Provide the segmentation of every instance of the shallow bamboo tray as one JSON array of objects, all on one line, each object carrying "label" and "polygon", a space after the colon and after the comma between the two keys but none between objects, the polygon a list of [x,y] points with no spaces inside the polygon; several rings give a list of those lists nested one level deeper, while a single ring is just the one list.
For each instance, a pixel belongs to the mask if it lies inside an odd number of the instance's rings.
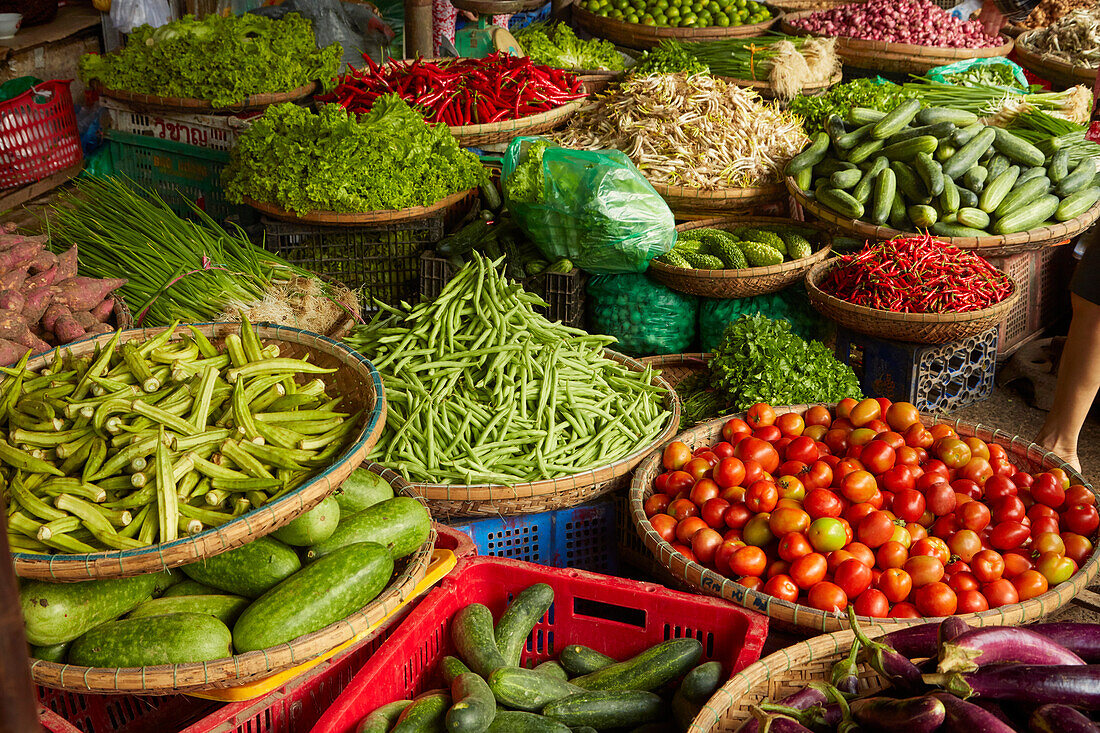
[{"label": "shallow bamboo tray", "polygon": [[655,183],[651,182],[655,190],[665,201],[678,219],[691,219],[726,216],[735,211],[744,212],[762,205],[776,202],[784,196],[783,183],[772,183],[751,187],[707,190],[696,188]]},{"label": "shallow bamboo tray", "polygon": [[714,354],[708,353],[683,353],[660,355],[640,358],[639,361],[660,370],[662,378],[675,389],[678,384],[686,378],[707,370],[707,364]]},{"label": "shallow bamboo tray", "polygon": [[[766,99],[777,99],[775,91],[768,80],[749,80],[723,76],[718,77],[731,84],[751,89]],[[800,94],[804,96],[817,96],[822,94],[833,86],[841,82],[843,77],[843,72],[839,71],[824,82],[813,83],[804,85]]]},{"label": "shallow bamboo tray", "polygon": [[[662,445],[677,432],[680,418],[680,402],[670,384],[659,376],[654,376],[654,382],[667,390],[666,405],[670,412],[669,422],[665,430],[650,445],[642,447],[614,463],[571,476],[516,484],[510,486],[489,484],[471,485],[455,485],[414,483],[411,487],[413,492],[427,500],[436,519],[458,516],[504,516],[534,513],[570,507],[589,501],[627,485],[629,474],[642,459],[658,445]],[[638,371],[645,370],[645,364],[611,350],[605,350],[605,356]]]},{"label": "shallow bamboo tray", "polygon": [[574,70],[573,73],[577,74],[584,86],[585,92],[590,96],[597,94],[603,91],[612,84],[621,80],[625,75],[627,71],[591,70]]},{"label": "shallow bamboo tray", "polygon": [[[1000,46],[980,48],[962,48],[934,47],[860,39],[843,36],[837,36],[836,52],[846,66],[885,72],[922,74],[932,68],[967,59],[1006,56],[1013,50],[1013,38],[1003,35],[1004,42]],[[785,15],[781,22],[782,32],[793,35],[817,35],[795,26],[793,22],[808,16],[816,11],[803,11]]]},{"label": "shallow bamboo tray", "polygon": [[[643,507],[644,501],[654,493],[653,481],[662,470],[662,450],[666,443],[649,455],[636,469],[629,493],[630,509],[635,528],[652,556],[675,576],[696,591],[726,599],[766,614],[788,628],[826,632],[848,628],[847,614],[829,613],[807,606],[775,598],[747,588],[734,580],[687,559],[659,536],[646,517]],[[958,614],[972,626],[1022,624],[1046,616],[1066,604],[1093,582],[1100,570],[1100,545],[1071,579],[1030,600],[977,613]],[[1091,486],[1082,475],[1059,457],[1026,438],[1001,430],[953,419],[938,417],[922,413],[921,417],[927,426],[938,422],[948,424],[962,436],[976,436],[987,442],[995,442],[1005,447],[1010,461],[1016,466],[1043,469],[1060,468],[1066,471],[1072,483]],[[719,439],[725,422],[739,414],[717,418],[680,433],[674,439],[685,443],[692,449],[702,445],[711,445]],[[930,619],[901,619],[860,617],[858,622],[865,627],[876,624],[889,629],[925,623]],[[802,412],[812,405],[775,407],[777,413]]]},{"label": "shallow bamboo tray", "polygon": [[493,123],[462,126],[452,126],[448,128],[458,141],[460,146],[471,147],[509,142],[516,137],[534,135],[550,131],[562,124],[584,104],[584,99],[578,99],[548,111],[516,119]]},{"label": "shallow bamboo tray", "polygon": [[854,331],[877,337],[914,343],[939,344],[963,340],[990,330],[1004,320],[1020,296],[1020,286],[1013,280],[1013,292],[1009,297],[990,307],[974,311],[951,313],[906,313],[887,311],[850,303],[823,291],[819,285],[838,262],[821,262],[812,268],[806,278],[807,293],[812,304],[821,314]]},{"label": "shallow bamboo tray", "polygon": [[[100,578],[125,577],[160,571],[195,562],[245,544],[284,525],[319,503],[336,489],[364,459],[377,441],[385,424],[386,407],[380,375],[365,357],[338,342],[318,334],[286,327],[261,324],[254,327],[264,345],[278,344],[282,356],[299,358],[308,354],[312,363],[339,371],[328,375],[326,381],[346,401],[342,404],[352,412],[362,410],[357,433],[330,467],[318,473],[296,489],[270,503],[254,509],[223,525],[172,541],[139,549],[83,554],[56,554],[12,553],[16,572],[21,577],[60,582],[72,582]],[[78,355],[89,354],[109,341],[114,334],[105,334],[61,347],[65,351]],[[221,345],[226,335],[240,332],[238,323],[196,325],[216,345]],[[120,341],[145,340],[163,332],[165,328],[124,330]],[[30,360],[27,367],[38,370],[52,359],[53,351]],[[172,342],[190,333],[185,325],[176,328]]]},{"label": "shallow bamboo tray", "polygon": [[[279,646],[206,662],[131,668],[93,668],[31,660],[32,677],[37,684],[80,693],[163,695],[221,689],[259,680],[285,669],[299,665],[348,641],[381,621],[407,599],[426,574],[435,544],[436,534],[433,528],[426,542],[413,553],[396,564],[394,578],[376,598],[358,611],[341,620]],[[413,496],[403,478],[391,470],[369,462],[361,462],[363,467],[386,478],[398,494]]]},{"label": "shallow bamboo tray", "polygon": [[[983,256],[1005,256],[1033,250],[1067,241],[1089,228],[1100,216],[1100,201],[1082,214],[1071,220],[1007,235],[992,235],[981,237],[944,237],[936,235],[937,239],[959,248],[975,250]],[[907,234],[915,234],[920,232],[907,232],[846,217],[811,199],[788,176],[787,187],[791,195],[806,212],[826,223],[836,232],[855,238],[869,240],[887,240]]]},{"label": "shallow bamboo tray", "polygon": [[572,15],[575,25],[593,36],[608,40],[619,46],[634,49],[643,50],[657,46],[661,41],[669,39],[687,42],[695,42],[738,37],[750,37],[763,35],[781,20],[782,14],[768,3],[768,8],[774,17],[760,23],[726,27],[714,26],[702,28],[659,27],[617,20],[592,14],[578,2],[572,6]]},{"label": "shallow bamboo tray", "polygon": [[[816,230],[824,243],[808,257],[769,266],[740,269],[704,270],[676,267],[655,259],[650,261],[649,270],[657,281],[674,290],[698,296],[713,298],[743,298],[775,292],[798,282],[816,264],[823,261],[831,250],[831,239],[819,224],[798,222],[797,226]],[[729,230],[742,226],[765,225],[793,225],[790,220],[773,217],[750,217],[697,220],[677,226],[678,232],[701,228],[713,228]]]},{"label": "shallow bamboo tray", "polygon": [[95,86],[97,90],[103,96],[119,100],[139,109],[152,109],[184,113],[219,112],[240,112],[260,110],[274,104],[299,101],[313,94],[317,87],[317,82],[310,82],[287,92],[255,94],[247,97],[240,103],[216,108],[209,100],[185,98],[166,97],[105,88],[100,85]]},{"label": "shallow bamboo tray", "polygon": [[476,195],[478,189],[467,189],[450,195],[427,206],[410,207],[402,209],[347,213],[341,213],[329,211],[311,211],[301,215],[272,204],[245,197],[245,204],[275,219],[297,223],[345,226],[358,226],[374,224],[389,224],[420,220],[443,212],[460,203],[468,196]]},{"label": "shallow bamboo tray", "polygon": [[1020,65],[1044,79],[1048,80],[1057,88],[1066,88],[1083,84],[1091,87],[1096,80],[1098,68],[1092,67],[1076,66],[1057,59],[1044,56],[1029,47],[1029,40],[1040,28],[1021,33],[1016,40],[1016,60]]}]

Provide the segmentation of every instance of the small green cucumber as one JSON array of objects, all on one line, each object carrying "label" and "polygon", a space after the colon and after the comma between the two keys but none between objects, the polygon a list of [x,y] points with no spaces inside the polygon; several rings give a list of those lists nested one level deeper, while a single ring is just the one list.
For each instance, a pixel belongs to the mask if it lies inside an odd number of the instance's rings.
[{"label": "small green cucumber", "polygon": [[722,684],[724,680],[723,668],[720,662],[711,661],[700,664],[687,673],[682,680],[678,689],[688,701],[701,705],[707,701]]},{"label": "small green cucumber", "polygon": [[793,179],[795,184],[799,189],[804,191],[809,190],[812,183],[814,170],[812,167],[800,170],[794,174]]},{"label": "small green cucumber", "polygon": [[917,203],[924,203],[930,200],[929,194],[920,178],[912,167],[902,161],[892,161],[891,168],[895,173],[897,190],[904,198]]},{"label": "small green cucumber", "polygon": [[943,174],[956,180],[979,161],[980,156],[992,146],[996,135],[991,127],[986,127],[964,145],[947,161],[943,165]]},{"label": "small green cucumber", "polygon": [[496,642],[491,611],[481,603],[474,603],[466,606],[458,611],[453,619],[451,633],[454,644],[460,658],[475,672],[486,678],[495,670],[506,665]]},{"label": "small green cucumber", "polygon": [[297,517],[287,524],[272,532],[271,536],[289,545],[296,546],[310,546],[329,538],[336,530],[341,514],[340,506],[334,497],[328,495],[318,505]]},{"label": "small green cucumber", "polygon": [[994,180],[1012,165],[1006,157],[996,153],[985,165],[988,171],[987,181],[990,182]]},{"label": "small green cucumber", "polygon": [[854,107],[849,109],[847,116],[848,122],[855,125],[866,125],[876,123],[886,116],[886,112],[868,108],[860,107]]},{"label": "small green cucumber", "polygon": [[822,131],[814,135],[809,146],[789,161],[785,168],[785,175],[792,176],[802,170],[813,168],[824,159],[829,146],[829,136]]},{"label": "small green cucumber", "polygon": [[994,215],[998,217],[1003,217],[1021,208],[1029,206],[1036,201],[1038,197],[1045,195],[1050,191],[1050,180],[1045,176],[1036,176],[1021,184],[1018,183],[995,210]]},{"label": "small green cucumber", "polygon": [[957,219],[958,223],[964,226],[976,229],[985,229],[989,226],[990,220],[989,214],[977,208],[969,207],[961,207],[957,213]]},{"label": "small green cucumber", "polygon": [[496,715],[496,702],[493,691],[483,678],[472,672],[459,675],[451,684],[451,696],[453,703],[445,715],[445,727],[449,733],[486,733]]},{"label": "small green cucumber", "polygon": [[163,597],[146,601],[139,605],[128,614],[128,618],[138,618],[176,613],[202,613],[211,615],[230,626],[250,603],[250,599],[241,596],[227,595],[191,595],[176,597]]},{"label": "small green cucumber", "polygon": [[862,174],[860,170],[850,170],[836,171],[830,178],[830,182],[833,187],[840,189],[850,189],[855,187],[857,183],[861,180]]},{"label": "small green cucumber", "polygon": [[[944,138],[949,135],[955,130],[955,126],[950,123],[942,123],[940,124],[906,128],[887,139],[887,145],[922,136],[929,135],[939,138]],[[946,144],[942,142],[937,150]]]},{"label": "small green cucumber", "polygon": [[979,203],[979,198],[977,193],[970,189],[956,184],[960,199],[960,207],[968,207],[977,208]]},{"label": "small green cucumber", "polygon": [[1052,157],[1047,169],[1047,174],[1051,181],[1057,184],[1068,175],[1069,155],[1069,148],[1060,148]]},{"label": "small green cucumber", "polygon": [[965,187],[976,193],[981,193],[987,179],[988,171],[984,166],[976,165],[963,174],[962,182]]},{"label": "small green cucumber", "polygon": [[856,165],[848,162],[839,160],[835,158],[827,158],[818,165],[814,167],[814,174],[826,178],[839,170],[848,170],[857,169]]},{"label": "small green cucumber", "polygon": [[640,690],[622,690],[612,691],[603,690],[579,693],[548,704],[543,710],[544,715],[570,726],[591,726],[599,730],[610,728],[620,728],[637,725],[655,720],[664,713],[664,703],[660,696],[651,692]]},{"label": "small green cucumber", "polygon": [[866,206],[867,202],[871,197],[873,186],[882,170],[888,168],[889,162],[884,156],[878,156],[863,174],[859,181],[852,192],[853,197],[862,203]]},{"label": "small green cucumber", "polygon": [[920,110],[921,106],[918,100],[910,98],[903,101],[873,125],[869,134],[872,139],[885,139],[896,133],[911,122]]},{"label": "small green cucumber", "polygon": [[834,140],[834,145],[837,150],[842,151],[847,151],[866,141],[873,125],[868,124],[855,129],[840,136]]},{"label": "small green cucumber", "polygon": [[585,675],[610,666],[616,663],[616,660],[584,645],[569,645],[564,648],[560,655],[560,661],[562,665],[571,675],[578,676]]},{"label": "small green cucumber", "polygon": [[846,134],[843,118],[839,114],[833,113],[826,118],[824,125],[824,130],[835,146],[838,140]]},{"label": "small green cucumber", "polygon": [[896,192],[894,196],[891,205],[889,220],[890,226],[895,229],[902,230],[906,229],[909,223],[905,205],[902,196]]},{"label": "small green cucumber", "polygon": [[935,224],[938,218],[938,214],[934,208],[928,205],[917,204],[909,206],[907,210],[907,214],[913,225],[919,228],[924,229],[928,228]]},{"label": "small green cucumber", "polygon": [[1040,166],[1044,164],[1046,156],[1036,147],[1022,138],[1002,127],[993,127],[995,134],[993,145],[996,150],[1007,157],[1012,161],[1026,167]]},{"label": "small green cucumber", "polygon": [[1060,203],[1058,196],[1051,194],[1046,194],[1035,200],[996,220],[990,230],[995,234],[1008,234],[1029,230],[1041,224],[1055,214]]},{"label": "small green cucumber", "polygon": [[460,674],[472,672],[461,660],[456,657],[447,655],[443,657],[440,663],[440,667],[442,672],[445,683],[449,686]]},{"label": "small green cucumber", "polygon": [[884,149],[885,141],[881,140],[869,140],[858,145],[853,148],[847,153],[846,157],[848,161],[854,164],[860,163],[879,151]]},{"label": "small green cucumber", "polygon": [[931,233],[945,237],[986,237],[990,235],[987,231],[964,226],[956,223],[949,223],[937,221],[931,228]]},{"label": "small green cucumber", "polygon": [[488,679],[488,685],[496,699],[501,705],[511,708],[533,712],[542,710],[545,705],[556,700],[584,691],[584,689],[564,680],[543,674],[534,670],[517,667],[501,667],[492,672]]},{"label": "small green cucumber", "polygon": [[921,152],[917,154],[914,160],[914,167],[930,196],[935,197],[939,196],[944,190],[944,176],[941,166],[929,154]]},{"label": "small green cucumber", "polygon": [[[991,182],[984,188],[979,199],[979,208],[986,213],[993,213],[1013,188],[1021,172],[1018,166],[1012,165],[1002,173],[992,178]],[[990,170],[992,175],[992,166]]]},{"label": "small green cucumber", "polygon": [[445,722],[445,716],[451,705],[450,694],[443,692],[437,692],[418,697],[408,706],[401,713],[395,726],[391,729],[390,733],[442,733],[446,731]]},{"label": "small green cucumber", "polygon": [[1058,183],[1055,193],[1060,196],[1067,196],[1090,185],[1097,174],[1096,160],[1092,158],[1085,158],[1067,175]]},{"label": "small green cucumber", "polygon": [[896,190],[896,174],[891,168],[886,168],[879,173],[875,183],[871,221],[876,224],[884,224],[889,218],[890,212]]},{"label": "small green cucumber", "polygon": [[506,666],[519,666],[522,650],[535,625],[544,617],[553,602],[554,594],[552,587],[544,583],[538,583],[526,588],[513,599],[495,627],[495,639]]},{"label": "small green cucumber", "polygon": [[984,125],[979,123],[975,123],[958,129],[954,132],[951,139],[955,146],[960,147],[964,145],[975,136],[983,129]]},{"label": "small green cucumber", "polygon": [[563,680],[568,680],[569,674],[558,660],[549,660],[534,667],[534,671]]},{"label": "small green cucumber", "polygon": [[70,664],[89,667],[134,667],[203,662],[232,656],[231,634],[225,624],[208,614],[178,613],[169,615],[117,620],[99,625],[74,641],[70,648],[68,657]]},{"label": "small green cucumber", "polygon": [[240,547],[205,559],[182,568],[183,572],[192,579],[227,592],[253,598],[257,598],[299,570],[301,563],[296,552],[288,546],[269,536],[263,536]]},{"label": "small green cucumber", "polygon": [[908,162],[912,160],[920,153],[932,154],[938,146],[939,140],[935,136],[924,135],[890,145],[882,151],[891,161],[899,161]]},{"label": "small green cucumber", "polygon": [[1072,193],[1061,201],[1054,218],[1058,221],[1068,221],[1082,215],[1100,199],[1100,187],[1091,186]]},{"label": "small green cucumber", "polygon": [[681,676],[697,664],[702,654],[702,644],[694,638],[668,640],[649,648],[632,658],[571,680],[574,685],[590,690],[651,690]]},{"label": "small green cucumber", "polygon": [[502,710],[497,713],[492,725],[488,728],[488,733],[572,733],[569,726],[544,716],[527,712]]},{"label": "small green cucumber", "polygon": [[934,154],[934,160],[941,164],[949,159],[957,150],[956,146],[946,143],[941,143],[937,148]]},{"label": "small green cucumber", "polygon": [[939,197],[938,202],[940,212],[946,214],[954,212],[958,210],[960,206],[960,197],[957,186],[952,179],[945,177],[943,190]]},{"label": "small green cucumber", "polygon": [[340,509],[342,515],[347,516],[360,512],[376,504],[394,497],[394,491],[389,482],[379,474],[364,468],[356,468],[333,495]]},{"label": "small green cucumber", "polygon": [[817,191],[817,201],[836,212],[854,219],[861,219],[864,213],[864,205],[845,191],[831,188],[822,188]]},{"label": "small green cucumber", "polygon": [[1046,169],[1042,166],[1036,166],[1022,171],[1016,182],[1016,187],[1032,179],[1041,176],[1046,176]]},{"label": "small green cucumber", "polygon": [[922,125],[931,125],[941,123],[950,123],[962,128],[976,124],[979,119],[977,115],[969,111],[940,107],[924,107],[915,116],[917,122]]},{"label": "small green cucumber", "polygon": [[356,725],[355,733],[387,733],[396,722],[405,709],[412,704],[413,700],[399,700],[380,707],[371,712]]}]

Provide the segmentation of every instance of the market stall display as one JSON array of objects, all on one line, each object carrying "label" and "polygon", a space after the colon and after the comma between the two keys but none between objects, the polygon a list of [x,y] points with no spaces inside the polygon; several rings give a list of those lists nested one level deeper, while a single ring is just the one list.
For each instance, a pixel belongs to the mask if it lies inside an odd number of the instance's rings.
[{"label": "market stall display", "polygon": [[1089,8],[1073,10],[1049,26],[1021,34],[1017,40],[1019,62],[1026,68],[1059,85],[1089,84],[1094,81],[1100,62],[1100,14],[1094,6]]},{"label": "market stall display", "polygon": [[609,41],[599,38],[580,39],[566,23],[549,24],[538,22],[520,29],[514,35],[526,55],[536,63],[569,70],[577,74],[581,80],[585,90],[589,95],[602,91],[608,84],[621,78],[629,58]]},{"label": "market stall display", "polygon": [[278,20],[249,14],[237,17],[211,14],[198,21],[190,15],[157,28],[138,26],[121,50],[103,55],[88,54],[81,59],[81,77],[86,83],[98,85],[101,92],[133,105],[187,111],[231,108],[236,111],[304,98],[313,92],[318,81],[328,86],[336,75],[343,50],[338,43],[318,50],[311,23],[295,13]]},{"label": "market stall display", "polygon": [[620,3],[613,7],[598,0],[576,0],[572,7],[573,21],[578,27],[593,36],[606,39],[619,46],[640,50],[653,47],[668,39],[689,41],[760,35],[775,25],[781,14],[770,10],[766,4],[751,0],[740,2],[733,0],[720,0],[713,4],[676,2],[671,4],[658,0],[636,0],[632,3]]},{"label": "market stall display", "polygon": [[863,78],[856,78],[841,84],[835,85],[820,95],[810,96],[804,94],[797,96],[787,104],[788,110],[802,117],[804,130],[808,136],[825,130],[825,122],[833,113],[845,117],[851,109],[856,107],[870,109],[885,113],[915,93],[907,88],[889,82]]},{"label": "market stall display", "polygon": [[814,95],[841,81],[841,62],[835,51],[836,40],[827,38],[807,38],[777,34],[772,36],[691,43],[686,45],[688,52],[708,66],[712,74],[722,77],[739,86],[751,88],[765,97],[778,99],[788,102],[799,94]]}]

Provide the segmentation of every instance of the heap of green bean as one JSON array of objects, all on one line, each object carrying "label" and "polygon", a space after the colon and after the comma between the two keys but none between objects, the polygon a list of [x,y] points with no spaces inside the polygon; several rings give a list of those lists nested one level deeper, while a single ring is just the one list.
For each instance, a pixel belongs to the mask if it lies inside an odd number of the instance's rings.
[{"label": "heap of green bean", "polygon": [[15,551],[72,554],[139,548],[221,525],[294,489],[335,458],[353,436],[358,416],[335,411],[341,398],[330,399],[320,375],[334,372],[301,359],[279,357],[278,345],[264,346],[246,320],[238,333],[228,334],[221,352],[195,327],[179,341],[171,342],[174,326],[145,342],[120,342],[120,332],[89,357],[55,351],[52,362],[35,373],[27,368],[27,359],[0,372],[0,495],[8,495],[8,540]]},{"label": "heap of green bean", "polygon": [[435,300],[394,308],[383,305],[370,324],[355,329],[346,342],[370,358],[382,375],[387,398],[388,422],[370,458],[396,469],[412,481],[445,484],[509,484],[568,476],[610,464],[655,441],[672,417],[663,406],[665,390],[654,384],[651,367],[638,372],[605,357],[602,350],[616,340],[550,322],[533,309],[543,302],[500,274],[495,263],[475,254],[475,260],[460,271]]}]

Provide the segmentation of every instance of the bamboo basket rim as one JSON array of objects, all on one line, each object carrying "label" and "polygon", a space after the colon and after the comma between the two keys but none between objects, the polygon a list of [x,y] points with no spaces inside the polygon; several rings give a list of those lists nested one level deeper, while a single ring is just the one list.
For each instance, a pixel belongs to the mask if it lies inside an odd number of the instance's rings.
[{"label": "bamboo basket rim", "polygon": [[827,303],[832,309],[845,312],[855,320],[885,322],[899,325],[928,324],[962,324],[974,321],[984,321],[1006,313],[1015,305],[1021,294],[1019,286],[1010,275],[1005,274],[1014,288],[1010,296],[987,308],[972,311],[940,313],[907,313],[881,310],[848,302],[822,290],[817,283],[832,269],[841,265],[838,260],[817,263],[810,269],[806,278],[807,291],[812,299],[818,299]]},{"label": "bamboo basket rim", "polygon": [[[653,382],[667,391],[666,403],[670,413],[668,424],[659,436],[645,446],[639,447],[626,456],[612,463],[569,476],[510,485],[494,484],[443,484],[411,483],[412,490],[429,501],[463,502],[469,505],[485,504],[490,506],[496,502],[525,498],[551,497],[562,491],[594,486],[627,474],[657,445],[664,444],[678,429],[681,407],[679,398],[670,384],[656,372],[653,377]],[[622,364],[635,371],[645,371],[646,364],[620,353],[604,348],[605,356]]]},{"label": "bamboo basket rim", "polygon": [[[724,76],[717,77],[731,84],[751,89],[766,98],[774,98],[774,92],[768,80],[753,80]],[[839,70],[828,79],[822,82],[816,82],[803,85],[800,94],[809,96],[832,87],[841,82],[843,78],[843,70]]]},{"label": "bamboo basket rim", "polygon": [[[103,694],[135,693],[144,694],[172,694],[230,687],[298,665],[353,639],[356,635],[381,620],[410,595],[426,573],[436,541],[436,531],[432,526],[427,540],[404,560],[404,569],[399,572],[396,567],[389,583],[377,596],[357,611],[316,631],[298,637],[278,646],[239,654],[211,661],[129,668],[99,668],[32,660],[31,669],[35,683],[75,692]],[[395,494],[409,496],[428,506],[410,491],[407,482],[396,472],[369,461],[364,461],[359,465],[384,477],[396,488]],[[194,678],[195,682],[181,682],[181,678]]]},{"label": "bamboo basket rim", "polygon": [[425,218],[443,211],[460,202],[466,197],[477,192],[477,187],[456,192],[427,206],[418,206],[401,209],[346,213],[314,210],[301,215],[270,203],[258,201],[249,197],[244,197],[244,202],[251,207],[273,218],[294,223],[307,223],[329,225],[356,226],[377,223],[382,224],[407,222]]},{"label": "bamboo basket rim", "polygon": [[240,103],[216,107],[207,99],[168,97],[107,88],[98,83],[93,87],[100,95],[124,102],[139,109],[154,109],[187,113],[206,111],[233,113],[258,110],[274,104],[299,101],[313,94],[319,84],[315,81],[311,81],[286,92],[261,93],[249,95]]},{"label": "bamboo basket rim", "polygon": [[448,127],[461,146],[465,147],[506,142],[516,137],[527,135],[553,128],[570,117],[584,105],[586,100],[582,97],[544,112],[515,119],[492,123]]},{"label": "bamboo basket rim", "polygon": [[[137,549],[94,553],[49,555],[19,552],[11,553],[17,576],[54,582],[72,582],[96,579],[124,577],[170,569],[221,553],[276,529],[311,508],[335,490],[353,469],[347,466],[361,464],[380,436],[385,423],[386,407],[381,376],[367,358],[336,340],[309,331],[261,322],[253,327],[261,341],[292,342],[332,357],[361,376],[375,398],[374,408],[360,419],[362,426],[356,436],[328,466],[295,489],[267,504],[253,509],[225,524],[165,543],[160,543]],[[77,353],[89,352],[113,339],[113,332],[59,347]],[[239,323],[193,324],[208,337],[215,338],[239,330]],[[139,338],[144,340],[166,331],[168,327],[123,329],[119,343]],[[37,368],[45,364],[53,352],[48,352],[28,361],[28,368]],[[191,332],[186,324],[175,327],[174,341]]]},{"label": "bamboo basket rim", "polygon": [[822,37],[834,37],[838,39],[837,51],[873,53],[886,53],[924,60],[939,59],[960,60],[974,58],[983,58],[1008,55],[1014,48],[1014,39],[1002,33],[998,34],[1005,40],[1000,46],[973,48],[965,48],[928,46],[862,39],[850,36],[830,36],[811,32],[793,25],[793,21],[799,20],[819,11],[814,9],[784,14],[781,25],[783,32],[792,35],[814,35]]},{"label": "bamboo basket rim", "polygon": [[1094,82],[1100,65],[1092,67],[1074,65],[1056,58],[1046,56],[1033,49],[1029,44],[1032,36],[1044,28],[1022,31],[1016,39],[1016,47],[1017,57],[1021,65],[1033,71],[1044,73],[1054,72],[1064,78],[1073,79],[1077,83],[1087,84]]},{"label": "bamboo basket rim", "polygon": [[576,24],[593,35],[613,41],[618,45],[630,47],[633,42],[639,48],[647,48],[658,45],[662,40],[669,39],[684,41],[701,41],[728,38],[757,36],[766,32],[782,20],[784,13],[769,2],[763,3],[773,15],[767,20],[759,23],[728,27],[712,26],[701,28],[660,27],[622,21],[597,15],[589,11],[581,4],[581,0],[574,0],[572,7],[573,18]]},{"label": "bamboo basket rim", "polygon": [[697,201],[705,203],[720,203],[736,201],[742,202],[771,200],[781,194],[784,186],[783,182],[769,183],[748,187],[707,189],[650,182],[653,187],[662,198],[690,202]]},{"label": "bamboo basket rim", "polygon": [[[1081,215],[1069,221],[1006,235],[991,235],[983,237],[947,237],[936,235],[937,239],[962,249],[976,250],[980,254],[987,251],[992,255],[1010,254],[1065,241],[1081,233],[1100,218],[1100,200]],[[906,232],[888,227],[871,224],[843,216],[809,199],[804,191],[798,187],[793,178],[787,177],[786,184],[789,192],[806,212],[823,221],[827,222],[843,233],[867,239],[886,240],[918,232]]]},{"label": "bamboo basket rim", "polygon": [[[640,463],[635,471],[629,491],[630,512],[634,526],[652,556],[678,579],[682,579],[695,590],[727,599],[786,623],[827,632],[848,627],[847,614],[831,613],[772,597],[744,586],[681,555],[654,530],[643,509],[644,498],[652,491],[653,478],[661,471],[663,445]],[[1090,584],[1100,570],[1100,544],[1070,579],[1029,600],[976,613],[956,614],[972,625],[1017,625],[1051,613],[1067,603]],[[1083,475],[1058,456],[1026,438],[980,424],[921,412],[921,418],[927,425],[947,423],[961,435],[975,435],[987,441],[997,442],[1019,461],[1046,469],[1058,467],[1066,471],[1073,483],[1083,485],[1094,493],[1098,493]],[[743,417],[743,412],[710,420],[683,431],[673,438],[692,447],[720,436],[722,427],[730,418]],[[931,617],[912,619],[888,619],[858,616],[861,627],[877,626],[890,629],[927,623],[938,619]],[[775,407],[777,413],[801,412],[814,405],[792,405]]]}]

